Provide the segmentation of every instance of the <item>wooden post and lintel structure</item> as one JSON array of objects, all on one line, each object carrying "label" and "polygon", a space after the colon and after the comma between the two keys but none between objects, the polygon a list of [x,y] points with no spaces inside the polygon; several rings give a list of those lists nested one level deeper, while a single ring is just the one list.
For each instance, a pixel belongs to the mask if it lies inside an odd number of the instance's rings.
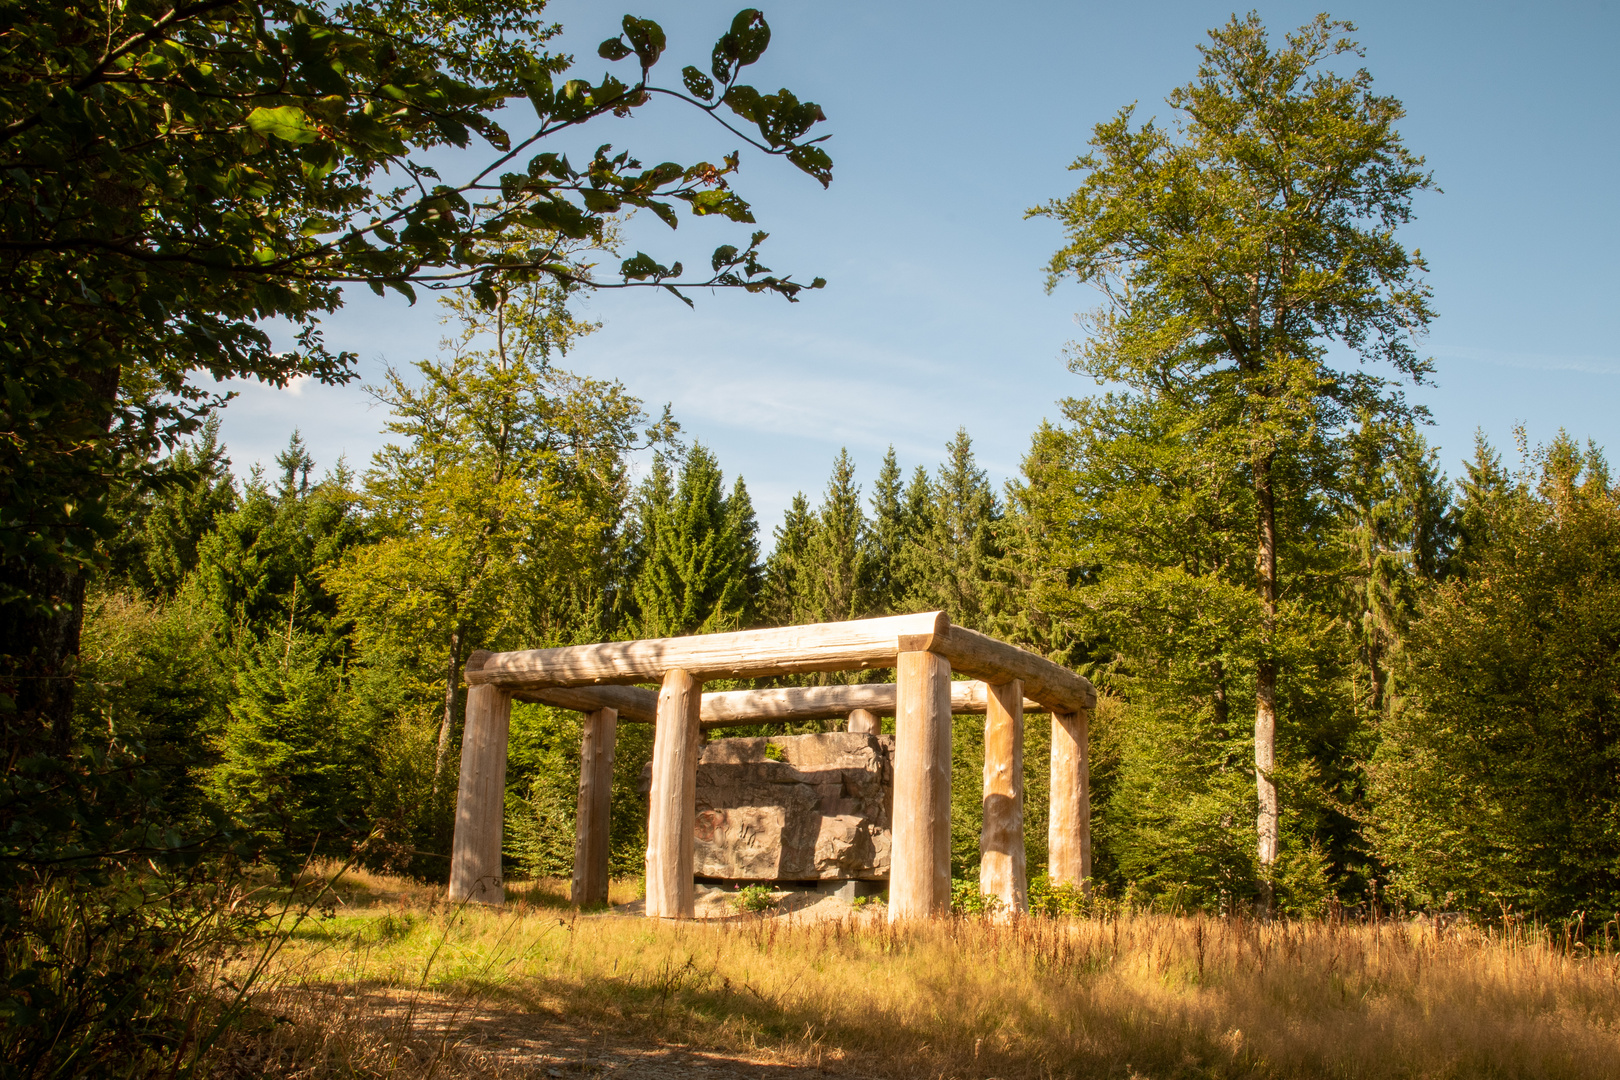
[{"label": "wooden post and lintel structure", "polygon": [[[705,728],[839,718],[853,731],[876,732],[879,715],[895,716],[894,793],[889,919],[896,921],[942,914],[949,909],[951,719],[954,713],[986,714],[981,888],[1015,911],[1027,906],[1023,833],[1023,714],[1043,710],[1052,715],[1051,878],[1084,887],[1090,874],[1086,725],[1097,695],[1088,680],[1040,656],[952,624],[942,611],[835,623],[500,653],[476,652],[464,669],[469,689],[449,893],[451,900],[503,903],[500,855],[507,733],[512,700],[540,702],[585,714],[573,894],[576,904],[606,900],[608,803],[615,729],[620,722],[655,723],[646,871],[648,916],[689,919],[694,913],[694,848],[696,769]],[[869,669],[894,668],[896,682],[703,693],[704,681]],[[979,681],[953,681],[953,673]]]}]

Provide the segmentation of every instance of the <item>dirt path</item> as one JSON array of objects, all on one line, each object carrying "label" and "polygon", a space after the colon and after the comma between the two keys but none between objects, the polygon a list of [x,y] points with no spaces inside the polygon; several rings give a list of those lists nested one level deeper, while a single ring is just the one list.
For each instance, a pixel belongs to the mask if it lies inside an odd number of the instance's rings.
[{"label": "dirt path", "polygon": [[[710,1050],[656,1042],[623,1028],[568,1019],[521,1002],[388,988],[325,990],[309,987],[296,991],[260,999],[260,1007],[289,1021],[310,1020],[330,1030],[343,1030],[353,1037],[364,1030],[368,1063],[378,1062],[377,1047],[388,1045],[420,1066],[435,1058],[451,1066],[438,1075],[477,1075],[493,1080],[524,1078],[611,1078],[615,1080],[664,1080],[675,1077],[714,1080],[786,1080],[788,1075],[861,1076],[844,1066],[838,1050],[814,1058],[788,1061],[768,1051],[743,1052]],[[228,1076],[284,1074],[266,1069],[261,1073],[239,1056]]]}]

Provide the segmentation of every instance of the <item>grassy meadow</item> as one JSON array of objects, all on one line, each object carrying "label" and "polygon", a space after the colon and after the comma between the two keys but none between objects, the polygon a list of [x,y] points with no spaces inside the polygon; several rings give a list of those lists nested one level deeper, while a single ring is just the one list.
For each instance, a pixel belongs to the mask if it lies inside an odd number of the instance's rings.
[{"label": "grassy meadow", "polygon": [[[466,1076],[599,1074],[587,1051],[553,1053],[550,1070],[530,1071],[500,1047],[553,1027],[579,1047],[616,1037],[792,1067],[886,1077],[1053,1077],[1612,1078],[1620,1074],[1620,955],[1522,925],[1488,930],[1423,921],[1258,923],[1250,920],[1134,913],[1094,920],[957,918],[898,929],[887,926],[881,909],[820,921],[752,915],[712,922],[668,923],[567,909],[562,881],[517,885],[505,910],[445,906],[432,889],[361,874],[339,889],[340,901],[300,926],[270,966],[256,1009],[271,1020],[230,1048],[227,1073],[270,1075],[274,1058],[288,1075]],[[614,902],[634,899],[635,882],[617,882]],[[478,1028],[476,1040],[456,1035],[458,1015]]]}]

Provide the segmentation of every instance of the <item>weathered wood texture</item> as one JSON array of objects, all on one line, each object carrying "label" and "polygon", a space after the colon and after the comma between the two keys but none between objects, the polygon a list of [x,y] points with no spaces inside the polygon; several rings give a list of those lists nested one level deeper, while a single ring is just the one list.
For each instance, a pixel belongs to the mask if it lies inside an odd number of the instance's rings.
[{"label": "weathered wood texture", "polygon": [[608,897],[611,793],[617,714],[613,708],[602,708],[583,716],[579,794],[576,817],[576,841],[570,901],[577,906],[604,904]]},{"label": "weathered wood texture", "polygon": [[896,663],[898,693],[894,766],[893,840],[889,910],[890,922],[946,914],[950,900],[951,669],[946,658],[927,651],[901,652]]},{"label": "weathered wood texture", "polygon": [[851,710],[848,714],[847,719],[846,730],[851,733],[864,734],[877,734],[881,732],[881,723],[878,714],[868,709],[860,708]]},{"label": "weathered wood texture", "polygon": [[515,701],[540,703],[588,714],[606,707],[613,709],[621,722],[654,723],[656,715],[657,692],[643,687],[618,685],[571,688],[560,687],[513,692],[512,696]]},{"label": "weathered wood texture", "polygon": [[468,684],[493,684],[508,690],[659,681],[667,670],[681,668],[699,680],[722,677],[758,677],[794,673],[847,670],[893,666],[900,637],[941,633],[950,623],[942,611],[872,619],[673,638],[599,644],[492,654],[476,669],[466,670]]},{"label": "weathered wood texture", "polygon": [[981,894],[998,898],[1005,912],[1023,912],[1028,910],[1026,859],[1023,826],[1024,802],[1023,754],[1024,728],[1021,685],[1017,681],[989,688],[989,703],[985,723],[980,881]]},{"label": "weathered wood texture", "polygon": [[1091,872],[1091,840],[1090,836],[1088,712],[1054,713],[1052,719],[1049,833],[1049,877],[1054,882],[1081,886],[1089,892]]},{"label": "weathered wood texture", "polygon": [[1023,683],[1025,693],[1046,709],[1071,713],[1094,708],[1096,698],[1095,691],[1089,680],[1038,655],[967,629],[948,625],[942,630],[933,634],[903,639],[900,644],[903,650],[929,650],[947,658],[953,669],[992,684],[1002,684],[1017,680]]},{"label": "weathered wood texture", "polygon": [[489,685],[469,689],[462,743],[460,775],[453,840],[448,897],[452,902],[470,901],[498,905],[504,903],[501,864],[501,849],[511,699],[504,691]]},{"label": "weathered wood texture", "polygon": [[676,668],[666,673],[658,697],[658,720],[655,729],[650,798],[648,847],[646,858],[646,913],[649,917],[692,918],[695,912],[694,854],[696,807],[696,766],[701,753],[701,731],[699,725],[701,683],[684,669]]},{"label": "weathered wood texture", "polygon": [[[894,683],[838,685],[704,693],[699,720],[704,728],[846,718],[852,711],[865,710],[880,716],[894,716],[896,693]],[[513,700],[535,702],[587,713],[602,708],[615,708],[621,721],[652,723],[656,715],[657,692],[640,687],[616,685],[514,691]],[[986,684],[980,681],[960,681],[951,683],[951,710],[957,714],[983,713],[986,708]],[[1024,712],[1044,711],[1037,702],[1025,699]]]}]

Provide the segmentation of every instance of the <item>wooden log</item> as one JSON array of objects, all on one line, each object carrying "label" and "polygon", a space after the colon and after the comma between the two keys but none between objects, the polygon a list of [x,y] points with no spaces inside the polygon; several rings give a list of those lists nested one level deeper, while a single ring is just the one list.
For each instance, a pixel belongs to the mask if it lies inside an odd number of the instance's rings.
[{"label": "wooden log", "polygon": [[876,734],[881,733],[881,723],[877,713],[867,709],[855,709],[848,712],[846,730],[851,733]]},{"label": "wooden log", "polygon": [[929,651],[901,652],[896,663],[898,693],[894,761],[894,796],[889,921],[923,918],[948,913],[950,900],[950,807],[951,761],[950,664],[945,658]]},{"label": "wooden log", "polygon": [[657,692],[643,687],[618,685],[570,688],[559,687],[513,692],[513,700],[537,703],[589,713],[605,708],[612,708],[623,722],[653,723],[656,716]]},{"label": "wooden log", "polygon": [[617,718],[615,709],[603,708],[585,715],[582,723],[581,769],[576,821],[576,842],[570,901],[576,906],[605,904],[608,898],[611,792]]},{"label": "wooden log", "polygon": [[[704,728],[812,720],[843,719],[856,710],[868,711],[878,716],[895,715],[896,687],[891,683],[727,691],[703,694],[702,721]],[[983,713],[987,707],[985,683],[974,681],[951,682],[951,712],[956,713]],[[1025,700],[1025,711],[1040,711],[1040,706],[1031,700]],[[590,694],[606,688],[582,688],[571,693]]]},{"label": "wooden log", "polygon": [[504,904],[501,864],[501,850],[507,753],[511,700],[507,693],[493,686],[475,686],[468,691],[461,751],[461,763],[452,850],[448,899],[453,902],[469,901],[495,905]]},{"label": "wooden log", "polygon": [[942,611],[872,619],[664,639],[622,642],[492,654],[475,670],[469,665],[464,676],[470,685],[489,684],[510,690],[658,681],[670,670],[680,668],[697,680],[722,677],[748,678],[785,674],[894,666],[900,637],[942,635],[950,623]]},{"label": "wooden log", "polygon": [[1091,843],[1090,834],[1088,716],[1087,712],[1069,713],[1053,712],[1052,720],[1049,835],[1049,879],[1056,883],[1076,885],[1089,893],[1091,872]]},{"label": "wooden log", "polygon": [[646,873],[646,915],[654,918],[692,918],[695,913],[694,859],[696,816],[696,765],[702,749],[699,719],[701,683],[685,670],[676,668],[665,674],[659,696],[652,765]]},{"label": "wooden log", "polygon": [[1016,681],[989,688],[989,705],[985,722],[980,884],[981,894],[998,898],[1004,911],[1020,913],[1028,911],[1026,858],[1023,827],[1024,799],[1023,762],[1024,729],[1021,685]]},{"label": "wooden log", "polygon": [[1094,709],[1096,697],[1092,684],[1082,676],[1033,653],[961,627],[947,626],[942,632],[901,640],[902,650],[926,649],[947,657],[953,669],[994,685],[1020,680],[1027,694],[1048,710],[1072,713]]}]

